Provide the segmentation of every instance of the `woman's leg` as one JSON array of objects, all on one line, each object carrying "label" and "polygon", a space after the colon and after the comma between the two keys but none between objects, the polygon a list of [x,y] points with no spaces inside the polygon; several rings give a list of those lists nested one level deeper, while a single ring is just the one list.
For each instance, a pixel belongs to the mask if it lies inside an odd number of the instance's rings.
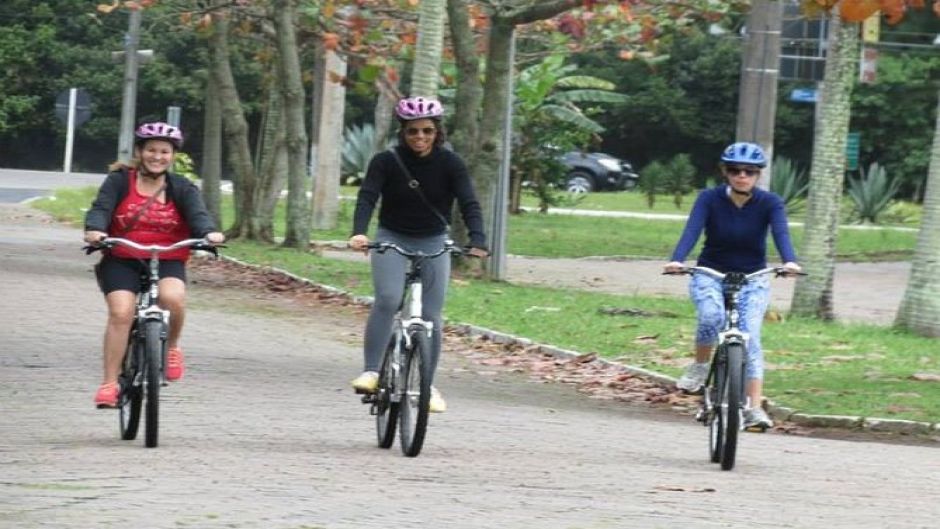
[{"label": "woman's leg", "polygon": [[[407,265],[407,259],[390,249],[383,253],[371,252],[371,264],[374,293],[374,301],[366,324],[364,344],[364,371],[378,371],[382,355],[392,335],[392,324],[403,295],[405,274]],[[389,240],[383,237],[379,240]]]},{"label": "woman's leg", "polygon": [[710,361],[711,353],[717,341],[718,333],[724,324],[724,300],[720,281],[702,274],[694,274],[690,282],[690,296],[696,308],[697,318],[697,325],[695,346],[696,362],[701,363]]},{"label": "woman's leg", "polygon": [[129,332],[135,316],[136,296],[135,292],[124,290],[115,290],[105,295],[108,311],[108,319],[105,332],[103,348],[104,360],[103,384],[115,383],[120,372],[125,352],[127,348]]},{"label": "woman's leg", "polygon": [[170,318],[167,343],[169,349],[179,347],[181,333],[185,319],[185,307],[186,285],[181,279],[174,277],[165,277],[159,280],[159,306],[165,310],[170,311]]},{"label": "woman's leg", "polygon": [[739,312],[742,330],[748,333],[749,337],[747,350],[746,391],[751,407],[759,407],[762,399],[762,385],[764,368],[761,341],[761,331],[763,319],[769,304],[769,280],[764,276],[749,283],[741,290],[739,297]]},{"label": "woman's leg", "polygon": [[432,260],[425,262],[422,269],[423,296],[422,301],[423,312],[422,317],[433,323],[433,330],[431,338],[431,372],[435,374],[438,365],[442,346],[443,322],[442,314],[449,282],[451,266],[451,259],[450,254],[444,254]]}]

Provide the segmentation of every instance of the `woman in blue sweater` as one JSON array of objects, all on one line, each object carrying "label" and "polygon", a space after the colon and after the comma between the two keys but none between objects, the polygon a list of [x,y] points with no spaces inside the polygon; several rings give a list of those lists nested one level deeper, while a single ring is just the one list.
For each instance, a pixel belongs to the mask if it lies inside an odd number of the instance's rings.
[{"label": "woman in blue sweater", "polygon": [[[727,183],[704,191],[698,196],[681,237],[664,271],[677,272],[704,229],[705,239],[697,264],[725,273],[734,272],[750,273],[766,267],[766,237],[769,229],[785,267],[797,273],[800,269],[790,239],[784,203],[779,196],[755,186],[761,170],[768,163],[760,145],[742,142],[729,145],[721,154],[721,171]],[[677,384],[678,389],[697,393],[702,387],[708,374],[710,357],[724,320],[724,302],[720,282],[703,274],[695,274],[690,281],[690,295],[696,307],[698,323],[695,348],[695,362],[689,365]],[[769,279],[764,276],[747,284],[740,293],[741,329],[749,334],[746,391],[751,407],[745,410],[745,426],[773,427],[773,423],[762,408],[763,356],[760,343],[761,324],[769,303]]]}]

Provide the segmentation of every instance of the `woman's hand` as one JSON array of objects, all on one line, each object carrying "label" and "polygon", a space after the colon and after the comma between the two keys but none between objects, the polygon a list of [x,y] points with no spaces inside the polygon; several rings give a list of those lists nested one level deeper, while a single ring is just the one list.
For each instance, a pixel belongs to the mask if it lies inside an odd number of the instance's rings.
[{"label": "woman's hand", "polygon": [[365,235],[359,234],[351,237],[348,242],[348,246],[352,249],[356,251],[360,251],[364,253],[368,252],[367,246],[369,243],[369,238]]},{"label": "woman's hand", "polygon": [[797,274],[802,271],[802,267],[794,262],[788,262],[784,263],[783,267],[785,270],[785,276],[788,277]]},{"label": "woman's hand", "polygon": [[485,249],[474,247],[470,247],[467,253],[468,255],[482,259],[486,258],[491,254]]},{"label": "woman's hand", "polygon": [[224,234],[220,232],[211,232],[205,235],[205,239],[210,243],[214,245],[222,244],[225,240]]},{"label": "woman's hand", "polygon": [[677,273],[682,271],[686,267],[684,267],[683,263],[674,261],[666,264],[663,268],[664,273],[671,274]]},{"label": "woman's hand", "polygon": [[84,235],[83,239],[86,243],[94,245],[98,243],[107,237],[107,233],[99,231],[92,230],[84,232]]}]

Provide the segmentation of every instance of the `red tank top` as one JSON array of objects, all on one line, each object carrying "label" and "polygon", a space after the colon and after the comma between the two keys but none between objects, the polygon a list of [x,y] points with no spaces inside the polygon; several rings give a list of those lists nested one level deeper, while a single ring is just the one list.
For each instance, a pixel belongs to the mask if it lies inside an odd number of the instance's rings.
[{"label": "red tank top", "polygon": [[[137,171],[131,168],[128,172],[129,184],[128,193],[115,209],[111,221],[109,236],[127,238],[140,244],[170,245],[189,237],[190,231],[187,224],[172,201],[168,200],[164,204],[157,200],[152,201],[143,214],[137,217],[139,211],[151,197],[139,193],[137,189]],[[149,253],[116,245],[111,251],[112,256],[122,258],[150,258]],[[188,260],[190,253],[188,247],[159,254],[161,260]],[[128,231],[128,225],[133,222]]]}]

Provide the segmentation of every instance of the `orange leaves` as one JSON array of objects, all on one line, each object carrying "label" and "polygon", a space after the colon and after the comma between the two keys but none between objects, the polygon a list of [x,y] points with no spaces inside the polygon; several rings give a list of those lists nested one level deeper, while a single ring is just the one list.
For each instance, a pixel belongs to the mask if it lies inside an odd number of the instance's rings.
[{"label": "orange leaves", "polygon": [[851,22],[859,22],[863,21],[881,9],[881,0],[857,0],[853,1],[843,1],[840,7],[840,14],[843,20]]},{"label": "orange leaves", "polygon": [[[851,22],[861,22],[880,11],[889,24],[897,24],[903,19],[908,9],[923,9],[926,4],[925,0],[840,0],[802,0],[802,11],[807,16],[816,16],[822,11],[831,11],[838,3],[839,13],[843,20]],[[936,15],[940,17],[940,2],[933,2],[933,9]]]}]

